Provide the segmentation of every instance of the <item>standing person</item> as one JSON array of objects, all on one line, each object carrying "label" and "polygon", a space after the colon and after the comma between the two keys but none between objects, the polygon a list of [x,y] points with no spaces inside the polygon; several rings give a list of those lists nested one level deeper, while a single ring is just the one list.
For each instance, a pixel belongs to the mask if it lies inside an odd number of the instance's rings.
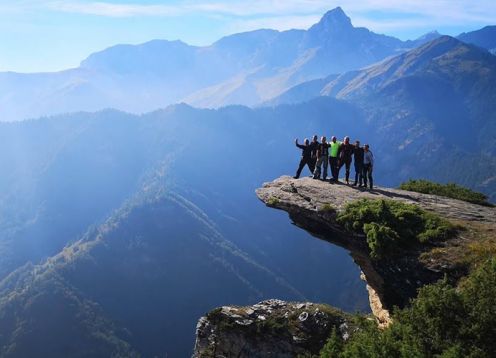
[{"label": "standing person", "polygon": [[329,163],[331,167],[331,171],[332,175],[331,181],[337,182],[338,180],[339,153],[339,149],[341,145],[341,142],[337,141],[337,137],[333,136],[330,143],[329,144],[330,146],[330,150]]},{"label": "standing person", "polygon": [[314,135],[311,143],[309,144],[312,145],[311,164],[312,162],[311,171],[313,175],[313,171],[314,172],[317,159],[317,153],[319,144],[318,137],[317,135]]},{"label": "standing person", "polygon": [[360,145],[360,141],[356,140],[353,153],[354,157],[355,179],[353,186],[356,186],[358,183],[360,188],[363,186],[363,168],[364,154],[364,150]]},{"label": "standing person", "polygon": [[370,189],[373,189],[373,180],[372,175],[374,163],[374,156],[372,152],[370,151],[369,146],[370,145],[366,144],[364,146],[364,160],[363,177],[365,189],[367,186],[367,178],[368,180],[370,185]]},{"label": "standing person", "polygon": [[337,175],[339,178],[339,172],[344,164],[346,170],[345,175],[346,184],[349,184],[350,169],[353,155],[354,151],[354,145],[350,144],[350,140],[348,136],[345,136],[343,142],[339,149],[339,165],[337,171]]},{"label": "standing person", "polygon": [[326,140],[325,136],[324,135],[321,139],[321,143],[319,143],[317,153],[317,160],[316,164],[313,178],[316,179],[320,179],[321,173],[321,168],[323,165],[323,180],[326,180],[327,176],[328,160],[328,155],[329,145]]},{"label": "standing person", "polygon": [[302,149],[301,159],[296,174],[293,178],[298,179],[305,165],[307,165],[310,171],[312,172],[314,168],[313,169],[312,160],[312,154],[313,146],[312,146],[307,138],[305,138],[304,143],[303,145],[302,145],[298,143],[298,139],[295,139],[295,144],[298,148]]}]

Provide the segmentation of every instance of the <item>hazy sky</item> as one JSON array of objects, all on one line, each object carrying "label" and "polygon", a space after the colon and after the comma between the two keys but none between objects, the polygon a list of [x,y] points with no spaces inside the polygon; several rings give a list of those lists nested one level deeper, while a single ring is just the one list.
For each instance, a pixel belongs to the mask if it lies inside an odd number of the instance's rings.
[{"label": "hazy sky", "polygon": [[18,71],[22,72],[51,71],[74,67],[91,53],[119,43],[139,43],[154,39],[180,39],[193,45],[206,45],[228,34],[260,28],[272,28],[282,30],[293,28],[307,28],[318,20],[326,11],[340,5],[350,18],[355,26],[364,26],[376,32],[392,35],[403,39],[414,38],[435,29],[444,34],[454,35],[496,23],[496,0],[326,0],[255,0],[251,1],[229,0],[168,1],[150,0],[107,0],[95,1],[73,0],[0,0],[0,71]]}]

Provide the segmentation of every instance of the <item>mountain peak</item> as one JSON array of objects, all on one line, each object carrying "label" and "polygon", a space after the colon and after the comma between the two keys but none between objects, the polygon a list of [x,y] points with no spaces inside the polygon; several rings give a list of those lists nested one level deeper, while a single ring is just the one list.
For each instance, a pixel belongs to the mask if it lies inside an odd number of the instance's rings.
[{"label": "mountain peak", "polygon": [[442,35],[425,44],[419,47],[418,50],[420,50],[425,48],[442,47],[447,49],[463,44],[461,41],[451,36],[447,35]]},{"label": "mountain peak", "polygon": [[423,41],[430,41],[440,37],[442,36],[444,36],[437,31],[438,30],[434,30],[424,34],[415,40],[416,41],[418,42]]},{"label": "mountain peak", "polygon": [[319,23],[311,27],[317,27],[321,29],[329,31],[330,30],[348,29],[353,27],[350,19],[342,9],[341,7],[337,7],[324,14]]}]

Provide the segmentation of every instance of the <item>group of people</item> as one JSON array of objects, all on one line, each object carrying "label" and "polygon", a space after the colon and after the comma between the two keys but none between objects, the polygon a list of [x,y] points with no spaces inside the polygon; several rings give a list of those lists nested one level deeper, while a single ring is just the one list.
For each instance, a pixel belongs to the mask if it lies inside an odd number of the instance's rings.
[{"label": "group of people", "polygon": [[355,180],[352,185],[367,188],[368,184],[371,190],[373,187],[373,179],[372,175],[374,164],[374,156],[367,143],[361,148],[360,141],[356,140],[355,144],[351,144],[349,137],[345,137],[341,143],[334,135],[329,143],[324,135],[319,142],[317,135],[314,135],[311,143],[308,139],[304,139],[304,144],[299,144],[297,139],[295,139],[296,146],[302,150],[302,154],[298,169],[294,178],[297,180],[306,164],[313,175],[313,179],[319,179],[326,180],[328,175],[328,167],[330,167],[331,173],[330,183],[339,183],[339,173],[342,167],[345,166],[345,178],[346,184],[350,184],[349,180],[351,164],[354,159]]}]

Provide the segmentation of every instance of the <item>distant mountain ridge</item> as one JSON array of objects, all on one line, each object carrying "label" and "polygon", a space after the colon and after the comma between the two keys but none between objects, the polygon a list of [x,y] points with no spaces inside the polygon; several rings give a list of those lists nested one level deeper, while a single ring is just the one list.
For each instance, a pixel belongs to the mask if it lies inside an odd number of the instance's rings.
[{"label": "distant mountain ridge", "polygon": [[[389,158],[390,176],[400,176],[405,180],[411,177],[427,177],[438,181],[440,177],[470,186],[478,183],[475,188],[487,192],[493,199],[496,192],[496,162],[491,158],[495,155],[496,140],[496,58],[483,48],[467,44],[450,36],[442,36],[419,47],[358,71],[351,71],[338,76],[332,76],[298,85],[267,104],[273,106],[306,102],[321,96],[343,100],[360,108],[367,117],[366,121],[375,127],[376,133],[375,142],[385,141],[390,144],[388,149],[377,154]],[[426,169],[420,172],[419,167],[424,165]],[[409,158],[407,164],[401,158]],[[466,158],[461,165],[460,158]],[[468,139],[470,144],[463,144]]]},{"label": "distant mountain ridge", "polygon": [[[112,108],[135,113],[147,112],[175,103],[184,102],[194,106],[212,108],[233,104],[255,106],[278,96],[292,87],[306,81],[361,68],[420,45],[440,36],[433,32],[413,41],[402,41],[393,37],[377,34],[366,29],[353,26],[350,18],[339,7],[326,13],[318,23],[306,30],[277,31],[264,29],[227,36],[209,46],[201,47],[191,46],[180,41],[155,40],[139,45],[117,45],[90,55],[76,68],[54,73],[25,74],[8,72],[0,73],[0,121],[8,121],[83,110],[90,111]],[[475,31],[467,38],[478,38]]]},{"label": "distant mountain ridge", "polygon": [[491,53],[496,54],[496,26],[487,26],[479,30],[460,34],[457,38],[464,42],[473,44],[486,49],[490,51]]},{"label": "distant mountain ridge", "polygon": [[[342,99],[351,99],[361,96],[379,92],[397,80],[414,75],[423,71],[441,71],[453,81],[457,80],[456,76],[473,73],[477,74],[476,70],[481,63],[490,68],[484,74],[492,74],[492,68],[496,63],[496,58],[488,53],[473,46],[464,43],[450,36],[442,36],[419,47],[394,57],[388,58],[377,64],[357,71],[352,71],[306,82],[294,87],[268,103],[272,104],[291,103],[299,102],[319,96],[330,96]],[[485,80],[481,72],[478,79]],[[467,66],[461,66],[462,61],[466,62]],[[458,66],[454,72],[453,64]]]}]

